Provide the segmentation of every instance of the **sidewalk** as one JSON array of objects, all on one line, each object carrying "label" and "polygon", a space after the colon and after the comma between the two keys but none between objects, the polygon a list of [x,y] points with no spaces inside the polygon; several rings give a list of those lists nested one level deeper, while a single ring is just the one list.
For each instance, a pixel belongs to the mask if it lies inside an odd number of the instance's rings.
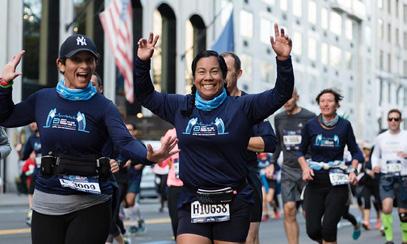
[{"label": "sidewalk", "polygon": [[28,206],[28,200],[27,195],[23,194],[18,195],[17,193],[3,193],[5,194],[0,194],[0,207],[11,206],[19,206],[24,205]]}]

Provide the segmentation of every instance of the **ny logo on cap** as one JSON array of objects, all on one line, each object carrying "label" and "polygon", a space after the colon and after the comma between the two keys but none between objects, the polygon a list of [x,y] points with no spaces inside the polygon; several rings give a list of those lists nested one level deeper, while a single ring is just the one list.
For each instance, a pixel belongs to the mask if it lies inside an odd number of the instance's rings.
[{"label": "ny logo on cap", "polygon": [[81,36],[78,36],[76,40],[77,41],[77,45],[86,46],[87,45],[85,37]]}]

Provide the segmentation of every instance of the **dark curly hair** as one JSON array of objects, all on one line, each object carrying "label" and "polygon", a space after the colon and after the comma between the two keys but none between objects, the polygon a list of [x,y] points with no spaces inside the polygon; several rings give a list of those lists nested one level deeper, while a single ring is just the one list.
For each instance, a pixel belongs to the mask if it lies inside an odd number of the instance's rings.
[{"label": "dark curly hair", "polygon": [[333,89],[329,88],[327,89],[325,89],[320,92],[315,99],[318,105],[320,102],[320,97],[324,94],[329,93],[333,95],[334,95],[335,101],[338,106],[340,105],[339,102],[343,100],[343,96],[337,91]]}]

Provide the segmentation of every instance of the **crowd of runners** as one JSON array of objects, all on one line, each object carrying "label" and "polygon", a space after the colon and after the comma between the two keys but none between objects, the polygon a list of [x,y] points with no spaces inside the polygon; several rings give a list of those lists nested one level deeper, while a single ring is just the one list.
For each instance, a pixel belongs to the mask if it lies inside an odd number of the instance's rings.
[{"label": "crowd of runners", "polygon": [[[194,59],[191,66],[193,81],[191,93],[186,95],[161,93],[155,89],[150,76],[151,61],[159,36],[152,34],[139,40],[134,68],[135,95],[142,105],[175,127],[162,136],[160,147],[155,149],[137,139],[136,125],[124,121],[114,104],[103,96],[103,82],[95,70],[100,57],[92,40],[84,35],[75,34],[67,38],[60,47],[57,68],[63,78],[54,88],[43,89],[34,93],[22,102],[15,104],[12,99],[13,80],[20,75],[16,69],[25,51],[16,54],[0,73],[0,126],[8,128],[30,125],[30,135],[23,145],[17,145],[16,149],[23,163],[21,178],[27,189],[30,209],[27,215],[27,224],[31,226],[32,243],[126,243],[128,235],[143,231],[145,227],[137,202],[143,168],[147,165],[167,168],[165,176],[160,177],[161,209],[167,199],[173,237],[177,243],[259,243],[259,228],[262,221],[267,221],[270,215],[280,219],[280,194],[284,227],[288,244],[299,244],[298,214],[304,215],[307,236],[318,243],[337,243],[338,224],[343,217],[353,224],[352,239],[359,240],[363,229],[371,230],[370,209],[373,204],[376,214],[375,228],[382,232],[386,243],[393,243],[393,208],[397,207],[403,244],[407,243],[407,132],[401,130],[402,112],[395,108],[387,113],[388,130],[379,134],[373,143],[357,143],[351,123],[337,112],[343,97],[337,90],[328,88],[320,91],[315,99],[319,109],[317,114],[298,105],[301,91],[294,88],[294,74],[291,59],[292,40],[276,23],[270,42],[276,56],[277,77],[274,88],[257,94],[247,94],[238,88],[237,83],[243,71],[239,57],[232,52],[220,53],[209,50],[202,51]],[[3,129],[0,129],[0,157],[5,158],[11,149]],[[360,221],[348,211],[354,196],[360,209]],[[274,114],[274,126],[266,119]],[[131,224],[126,229],[123,220],[130,220]]]}]

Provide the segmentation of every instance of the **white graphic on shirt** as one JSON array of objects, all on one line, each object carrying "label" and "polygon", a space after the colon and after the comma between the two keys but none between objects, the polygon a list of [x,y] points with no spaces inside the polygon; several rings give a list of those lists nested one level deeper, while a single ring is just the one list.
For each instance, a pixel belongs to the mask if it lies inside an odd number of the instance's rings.
[{"label": "white graphic on shirt", "polygon": [[199,136],[207,136],[224,135],[228,134],[225,129],[225,125],[222,119],[217,117],[214,122],[207,124],[199,122],[198,123],[198,118],[193,118],[189,120],[188,124],[183,133],[184,134],[194,135]]},{"label": "white graphic on shirt", "polygon": [[77,112],[76,116],[67,115],[63,114],[57,112],[56,108],[52,109],[51,109],[48,115],[45,126],[42,127],[44,128],[63,129],[88,133],[90,132],[86,130],[86,118],[84,113],[78,112]]}]

